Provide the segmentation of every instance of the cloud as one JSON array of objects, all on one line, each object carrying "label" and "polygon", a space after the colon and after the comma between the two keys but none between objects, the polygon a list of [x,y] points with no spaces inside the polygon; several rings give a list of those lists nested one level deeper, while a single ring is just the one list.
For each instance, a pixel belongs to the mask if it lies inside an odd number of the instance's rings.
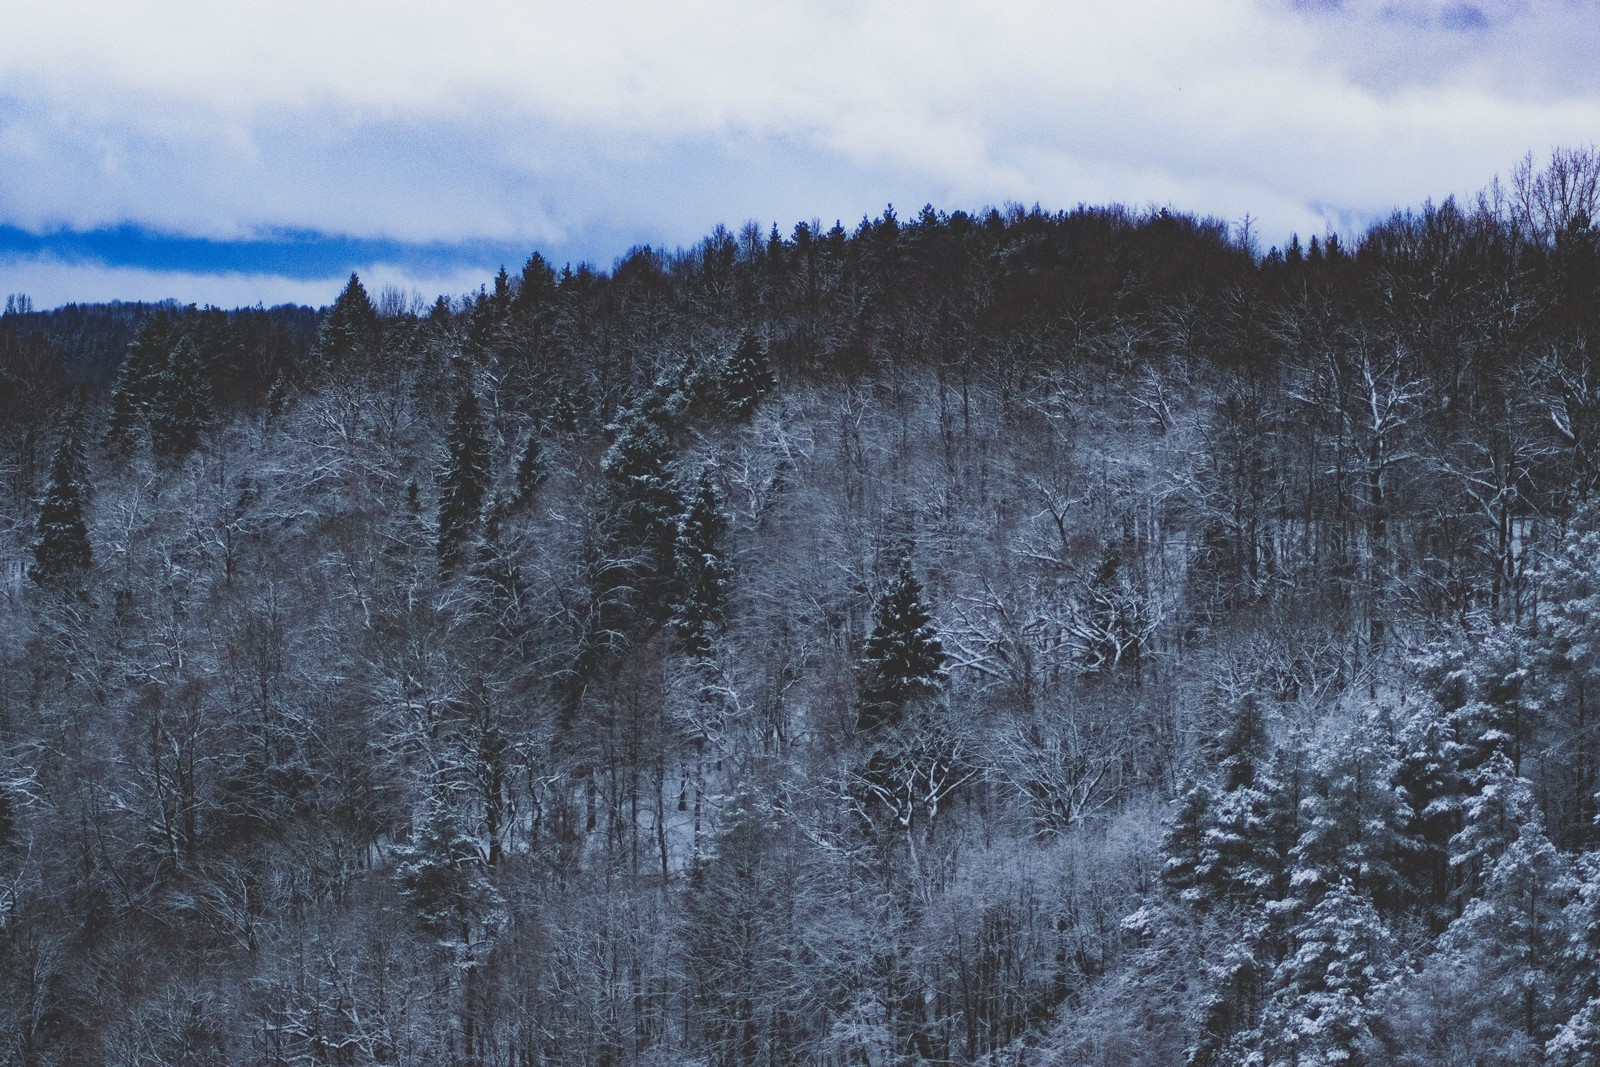
[{"label": "cloud", "polygon": [[605,261],[634,243],[688,244],[718,221],[856,218],[886,204],[975,208],[1008,201],[1160,203],[1234,219],[1252,213],[1270,241],[1479,187],[1527,151],[1589,141],[1600,126],[1600,71],[1586,53],[1600,33],[1600,8],[1569,2],[1406,0],[1130,0],[1119,5],[811,0],[759,5],[725,0],[563,5],[492,0],[467,9],[431,0],[241,0],[237,2],[64,0],[11,13],[0,46],[0,223],[36,233],[134,226],[150,232],[238,241],[291,230],[406,243],[498,242]]},{"label": "cloud", "polygon": [[[75,302],[158,302],[166,300],[224,307],[291,304],[320,307],[331,303],[347,281],[348,272],[317,278],[265,273],[169,270],[107,265],[96,261],[74,261],[47,254],[30,256],[0,255],[0,292],[27,294],[39,309]],[[366,286],[375,296],[387,286],[429,302],[438,295],[458,296],[475,291],[486,281],[485,273],[472,267],[444,273],[418,273],[403,266],[378,262],[355,265]]]}]

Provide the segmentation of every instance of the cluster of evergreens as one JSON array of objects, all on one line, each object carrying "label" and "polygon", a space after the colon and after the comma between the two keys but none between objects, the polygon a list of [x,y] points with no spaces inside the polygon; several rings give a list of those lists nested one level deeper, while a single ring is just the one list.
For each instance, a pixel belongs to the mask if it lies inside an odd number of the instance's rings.
[{"label": "cluster of evergreens", "polygon": [[1600,158],[1566,150],[1477,197],[1394,215],[1353,241],[1320,238],[1262,255],[1235,227],[1162,211],[1017,209],[715,233],[689,251],[634,250],[607,273],[530,261],[462,299],[369,295],[355,277],[326,311],[119,305],[38,311],[14,296],[0,320],[0,1063],[33,1064],[1255,1064],[1594,1064],[1600,1057],[1600,509],[1600,235],[1591,228]]}]

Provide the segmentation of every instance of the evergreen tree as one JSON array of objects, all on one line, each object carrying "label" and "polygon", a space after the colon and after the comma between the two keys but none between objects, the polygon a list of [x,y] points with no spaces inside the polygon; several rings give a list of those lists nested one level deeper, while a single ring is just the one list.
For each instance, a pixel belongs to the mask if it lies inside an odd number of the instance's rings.
[{"label": "evergreen tree", "polygon": [[1164,858],[1160,877],[1167,889],[1189,905],[1204,905],[1212,900],[1218,859],[1210,834],[1213,822],[1212,809],[1215,799],[1211,789],[1204,784],[1195,784],[1182,797],[1167,825],[1161,844],[1161,854]]},{"label": "evergreen tree", "polygon": [[736,418],[746,418],[752,413],[759,402],[776,384],[768,361],[766,349],[752,330],[747,329],[743,334],[722,376],[722,392],[729,411]]},{"label": "evergreen tree", "polygon": [[1292,876],[1299,895],[1313,901],[1321,890],[1345,880],[1386,908],[1397,907],[1409,896],[1408,861],[1413,849],[1408,833],[1412,817],[1398,782],[1398,768],[1386,716],[1382,711],[1365,713],[1332,742],[1315,765],[1310,794],[1302,801],[1303,827],[1292,854],[1296,869]]},{"label": "evergreen tree", "polygon": [[1255,1039],[1256,1053],[1249,1062],[1266,1067],[1358,1067],[1370,1061],[1366,1054],[1376,1016],[1374,993],[1395,974],[1393,942],[1369,900],[1344,881],[1331,886],[1293,931],[1294,949],[1274,971],[1269,995]]},{"label": "evergreen tree", "polygon": [[446,440],[448,455],[446,465],[439,477],[440,493],[437,548],[442,573],[449,574],[460,561],[464,548],[480,518],[491,478],[490,456],[475,394],[470,387],[464,389],[453,414]]},{"label": "evergreen tree", "polygon": [[1440,939],[1440,964],[1470,978],[1470,1002],[1461,1007],[1482,1022],[1494,1021],[1494,1031],[1507,1036],[1503,1063],[1530,1062],[1556,1029],[1561,955],[1566,943],[1566,908],[1574,887],[1566,859],[1549,842],[1537,813],[1529,811],[1517,826],[1515,836],[1504,844],[1483,879],[1482,889]]},{"label": "evergreen tree", "polygon": [[353,273],[348,282],[324,317],[313,351],[313,357],[327,367],[340,367],[372,357],[378,349],[381,329],[378,313],[357,274]]},{"label": "evergreen tree", "polygon": [[420,926],[445,941],[469,942],[474,924],[493,923],[501,898],[488,878],[485,861],[476,840],[467,831],[446,797],[435,796],[413,842],[395,849],[398,861],[394,874],[400,894],[409,903]]},{"label": "evergreen tree", "polygon": [[547,479],[548,473],[538,432],[536,431],[530,434],[519,459],[516,474],[516,504],[520,507],[527,507],[532,504],[539,489]]},{"label": "evergreen tree", "polygon": [[944,681],[945,654],[932,623],[931,613],[922,600],[922,588],[911,569],[909,560],[904,560],[875,608],[875,625],[865,645],[862,667],[862,693],[857,725],[865,731],[899,723],[907,704],[914,698],[934,692]]},{"label": "evergreen tree", "polygon": [[1594,638],[1600,621],[1600,504],[1589,504],[1574,516],[1541,584],[1540,601],[1546,605],[1539,630],[1528,638],[1528,665],[1533,676],[1523,687],[1532,715],[1544,734],[1560,737],[1563,750],[1559,776],[1551,783],[1546,802],[1550,834],[1562,847],[1578,852],[1591,846],[1597,823],[1596,791],[1600,788],[1600,642]]},{"label": "evergreen tree", "polygon": [[539,252],[533,252],[521,270],[520,282],[513,305],[514,311],[523,317],[538,320],[554,305],[558,294],[555,271]]},{"label": "evergreen tree", "polygon": [[708,657],[712,648],[712,639],[723,625],[726,581],[722,556],[722,542],[728,525],[718,496],[708,477],[702,474],[687,511],[680,520],[675,548],[679,595],[673,623],[687,651],[695,657]]},{"label": "evergreen tree", "polygon": [[652,403],[628,417],[601,463],[610,495],[610,528],[607,548],[613,562],[620,565],[635,589],[634,607],[658,623],[666,617],[667,603],[660,601],[674,572],[677,520],[683,506],[669,469],[674,455],[663,421],[666,413]]},{"label": "evergreen tree", "polygon": [[480,360],[487,360],[494,355],[504,339],[506,326],[512,310],[512,296],[508,274],[502,265],[495,279],[493,293],[481,288],[469,311],[466,350]]},{"label": "evergreen tree", "polygon": [[1568,1016],[1545,1048],[1551,1067],[1593,1067],[1600,1062],[1600,853],[1591,852],[1578,859],[1575,870],[1575,893],[1567,908],[1566,923],[1568,938],[1561,955],[1558,983]]},{"label": "evergreen tree", "polygon": [[1468,785],[1460,772],[1449,728],[1433,708],[1424,708],[1411,717],[1400,733],[1397,781],[1412,817],[1407,831],[1414,847],[1407,866],[1409,879],[1429,913],[1430,925],[1438,932],[1454,914],[1449,907],[1452,879],[1450,864],[1450,841],[1461,829]]},{"label": "evergreen tree", "polygon": [[1540,821],[1530,782],[1516,774],[1508,757],[1497,752],[1469,777],[1470,789],[1463,806],[1461,830],[1450,840],[1450,861],[1462,898],[1470,898],[1477,894],[1502,855],[1522,834],[1524,825]]},{"label": "evergreen tree", "polygon": [[1254,786],[1259,768],[1271,753],[1265,717],[1255,694],[1246,694],[1240,701],[1222,738],[1219,759],[1223,789],[1229,791]]},{"label": "evergreen tree", "polygon": [[214,404],[210,385],[199,348],[186,336],[178,339],[172,346],[165,370],[154,380],[148,410],[152,448],[158,455],[181,458],[194,448],[200,437],[213,424]]},{"label": "evergreen tree", "polygon": [[40,506],[33,550],[34,561],[29,570],[30,578],[42,585],[54,584],[91,567],[92,552],[84,519],[84,507],[88,491],[85,476],[86,466],[81,435],[76,419],[71,419],[65,429],[54,455],[50,482]]},{"label": "evergreen tree", "polygon": [[122,445],[130,441],[139,423],[148,413],[158,379],[166,370],[177,331],[167,315],[158,311],[142,323],[136,337],[130,344],[113,389],[107,439],[115,444]]}]

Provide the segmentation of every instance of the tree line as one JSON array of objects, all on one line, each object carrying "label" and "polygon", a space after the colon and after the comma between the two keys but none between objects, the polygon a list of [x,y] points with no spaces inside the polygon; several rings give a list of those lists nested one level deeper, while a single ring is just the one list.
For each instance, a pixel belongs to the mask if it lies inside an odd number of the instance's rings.
[{"label": "tree line", "polygon": [[40,310],[11,299],[0,331],[0,1056],[17,1064],[1001,1064],[1591,1063],[1599,1052],[1596,654],[1600,377],[1587,344],[1600,322],[1599,156],[1565,148],[1475,195],[1397,213],[1353,239],[1325,235],[1262,252],[1242,228],[1163,210],[1004,208],[714,232],[689,250],[634,249],[607,272],[531,258],[464,297],[371,296],[355,275],[326,310],[116,305]]}]

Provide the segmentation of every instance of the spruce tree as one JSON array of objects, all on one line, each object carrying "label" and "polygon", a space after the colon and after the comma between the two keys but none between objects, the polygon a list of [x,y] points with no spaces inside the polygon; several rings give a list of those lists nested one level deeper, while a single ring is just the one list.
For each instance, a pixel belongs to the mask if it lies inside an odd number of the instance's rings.
[{"label": "spruce tree", "polygon": [[439,478],[440,489],[438,554],[442,572],[448,574],[460,561],[464,547],[481,515],[491,476],[489,450],[474,392],[468,387],[463,392],[454,412],[447,437],[448,461]]},{"label": "spruce tree", "polygon": [[313,352],[313,357],[328,367],[339,367],[375,353],[379,344],[381,327],[376,309],[357,275],[353,272],[349,281],[325,316]]},{"label": "spruce tree", "polygon": [[116,445],[124,445],[130,442],[140,421],[147,415],[159,376],[165,372],[176,333],[174,325],[167,315],[158,312],[143,322],[137,335],[131,343],[113,388],[107,440]]},{"label": "spruce tree", "polygon": [[527,507],[533,503],[537,492],[547,478],[548,473],[539,436],[536,430],[528,438],[518,463],[516,475],[516,504],[520,507]]},{"label": "spruce tree", "polygon": [[70,420],[54,455],[50,482],[41,504],[29,575],[37,584],[46,585],[60,582],[92,565],[92,552],[83,515],[87,489],[84,473],[86,468],[81,437],[75,420]]},{"label": "spruce tree", "polygon": [[431,799],[429,810],[411,843],[396,848],[397,865],[394,874],[399,892],[411,907],[417,923],[425,930],[443,940],[469,942],[474,924],[492,922],[502,901],[488,877],[485,861],[475,837],[468,833],[447,797],[436,795]]},{"label": "spruce tree", "polygon": [[1377,1014],[1374,994],[1396,973],[1393,942],[1370,901],[1344,881],[1331,887],[1291,933],[1295,948],[1273,973],[1270,993],[1256,1037],[1258,1057],[1249,1061],[1267,1067],[1311,1067],[1317,1065],[1357,1067],[1369,1061],[1364,1055]]},{"label": "spruce tree", "polygon": [[722,376],[722,392],[730,414],[741,419],[749,416],[763,397],[775,386],[775,380],[769,365],[765,348],[753,331],[746,329]]},{"label": "spruce tree", "polygon": [[635,412],[622,427],[601,463],[613,502],[612,548],[628,552],[643,552],[653,581],[662,579],[671,574],[677,530],[677,518],[682,508],[670,469],[673,453],[660,410]]},{"label": "spruce tree", "polygon": [[1575,892],[1566,910],[1567,942],[1561,954],[1560,985],[1565,995],[1567,1018],[1545,1048],[1550,1067],[1591,1067],[1600,1061],[1600,853],[1591,852],[1577,859],[1574,872]]},{"label": "spruce tree", "polygon": [[182,337],[171,348],[165,369],[154,380],[148,407],[148,414],[152,448],[159,456],[182,457],[192,450],[202,434],[211,426],[214,418],[214,404],[210,385],[199,348],[187,337]]},{"label": "spruce tree", "polygon": [[1160,876],[1165,887],[1179,899],[1190,905],[1202,905],[1214,899],[1215,874],[1219,860],[1211,839],[1215,798],[1210,788],[1203,784],[1195,784],[1179,800],[1165,830],[1159,851],[1164,858]]},{"label": "spruce tree", "polygon": [[725,583],[722,542],[727,530],[727,518],[722,512],[720,499],[707,477],[702,474],[687,511],[679,521],[675,550],[679,595],[673,623],[687,651],[698,657],[709,656],[714,636],[724,623]]},{"label": "spruce tree", "polygon": [[1416,888],[1410,884],[1410,859],[1417,847],[1411,836],[1412,816],[1399,781],[1399,764],[1384,712],[1365,713],[1332,742],[1319,758],[1312,777],[1312,788],[1301,804],[1302,830],[1293,851],[1295,892],[1305,901],[1312,901],[1328,887],[1347,879],[1356,890],[1371,897],[1380,908],[1391,909],[1410,899]]},{"label": "spruce tree", "polygon": [[922,587],[905,560],[876,606],[874,628],[865,645],[862,667],[862,695],[857,725],[865,731],[900,722],[907,704],[915,698],[935,691],[944,680],[945,655],[932,623],[929,609],[922,601]]},{"label": "spruce tree", "polygon": [[1498,1023],[1494,1031],[1507,1037],[1509,1054],[1498,1062],[1533,1062],[1533,1050],[1553,1037],[1561,1021],[1557,1008],[1561,995],[1562,949],[1568,944],[1567,907],[1576,890],[1567,859],[1550,844],[1536,810],[1530,810],[1517,823],[1514,837],[1505,843],[1482,879],[1481,890],[1441,938],[1439,963],[1470,979],[1469,1003],[1462,1006],[1479,1019]]}]

